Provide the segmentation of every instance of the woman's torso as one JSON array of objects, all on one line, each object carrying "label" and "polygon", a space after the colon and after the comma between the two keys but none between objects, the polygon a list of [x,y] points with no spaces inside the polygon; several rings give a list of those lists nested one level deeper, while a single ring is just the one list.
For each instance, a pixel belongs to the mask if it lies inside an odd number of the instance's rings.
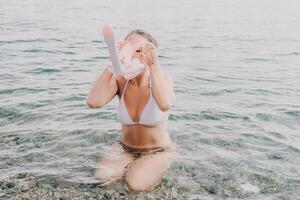
[{"label": "woman's torso", "polygon": [[[121,139],[122,143],[130,147],[138,148],[159,147],[168,145],[171,141],[169,135],[167,131],[167,119],[155,125],[139,124],[130,125],[122,124],[122,132]],[[117,80],[119,89],[118,92],[119,100],[121,100],[122,94],[124,95],[123,97],[124,103],[128,113],[129,117],[132,121],[137,122],[141,116],[150,98],[150,94],[149,81],[145,84],[143,84],[138,87],[132,86],[129,81],[126,87],[126,91],[124,94],[123,93],[125,88],[126,82],[125,78],[118,78]]]}]

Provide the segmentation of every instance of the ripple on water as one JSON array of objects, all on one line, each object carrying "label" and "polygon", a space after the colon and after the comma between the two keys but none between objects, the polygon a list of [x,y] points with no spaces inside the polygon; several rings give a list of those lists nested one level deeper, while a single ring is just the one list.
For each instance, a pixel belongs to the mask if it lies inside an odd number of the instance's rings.
[{"label": "ripple on water", "polygon": [[271,121],[273,118],[274,117],[270,114],[264,113],[256,113],[256,117],[261,120],[264,121]]},{"label": "ripple on water", "polygon": [[300,111],[292,110],[291,111],[287,111],[284,113],[290,116],[295,118],[300,119]]},{"label": "ripple on water", "polygon": [[0,94],[16,94],[14,93],[20,94],[24,94],[37,93],[42,92],[48,90],[44,88],[34,88],[22,87],[18,87],[20,88],[6,89],[0,90]]},{"label": "ripple on water", "polygon": [[26,73],[35,74],[43,74],[47,75],[48,74],[57,73],[62,71],[61,69],[53,68],[38,68],[28,71],[24,72]]},{"label": "ripple on water", "polygon": [[14,44],[29,43],[37,43],[52,42],[60,42],[64,41],[56,38],[49,38],[45,39],[39,38],[35,38],[37,39],[22,39],[12,40],[0,41],[0,44]]},{"label": "ripple on water", "polygon": [[1,108],[0,106],[0,118],[1,120],[5,119],[11,121],[13,120],[17,120],[23,117],[24,115],[20,110],[13,108]]},{"label": "ripple on water", "polygon": [[114,112],[110,112],[100,111],[102,112],[97,112],[86,114],[75,118],[78,120],[81,119],[86,119],[84,120],[91,119],[95,119],[93,118],[102,119],[112,119],[110,120],[116,119],[116,113]]},{"label": "ripple on water", "polygon": [[0,124],[4,126],[4,125],[13,124],[20,125],[30,123],[41,120],[42,119],[46,119],[50,116],[48,114],[34,113],[30,111],[21,111],[20,109],[12,108],[0,108]]},{"label": "ripple on water", "polygon": [[200,92],[200,95],[205,96],[217,96],[226,94],[230,94],[239,92],[243,89],[238,88],[236,89],[224,89],[216,91],[204,92]]},{"label": "ripple on water", "polygon": [[197,113],[193,113],[177,114],[170,114],[169,116],[169,120],[174,121],[184,120],[191,121],[211,120],[233,119],[240,119],[245,121],[249,121],[251,119],[247,116],[245,116],[233,113],[216,111],[201,111],[198,115]]}]

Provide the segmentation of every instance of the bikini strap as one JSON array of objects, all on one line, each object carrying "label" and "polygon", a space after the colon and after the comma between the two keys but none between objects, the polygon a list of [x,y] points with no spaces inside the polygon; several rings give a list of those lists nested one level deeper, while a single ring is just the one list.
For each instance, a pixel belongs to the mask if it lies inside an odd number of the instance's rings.
[{"label": "bikini strap", "polygon": [[152,96],[152,87],[151,78],[150,76],[149,84],[150,96]]},{"label": "bikini strap", "polygon": [[128,84],[129,80],[126,80],[126,83],[122,93],[122,97],[121,95],[122,98],[125,92],[125,90]]}]

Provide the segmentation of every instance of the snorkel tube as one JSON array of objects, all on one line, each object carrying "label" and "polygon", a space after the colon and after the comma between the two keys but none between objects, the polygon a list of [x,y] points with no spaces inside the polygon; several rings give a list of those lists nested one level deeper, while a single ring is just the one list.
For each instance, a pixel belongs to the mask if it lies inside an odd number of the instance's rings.
[{"label": "snorkel tube", "polygon": [[110,64],[108,64],[112,66],[112,70],[111,72],[115,74],[124,76],[125,79],[131,79],[135,77],[143,71],[145,67],[137,58],[132,59],[132,57],[135,51],[139,48],[144,45],[143,43],[139,44],[138,45],[137,47],[133,47],[128,43],[118,52],[116,45],[115,36],[112,26],[108,25],[104,25],[102,29],[102,34],[104,38],[104,40],[107,45],[109,52],[110,59],[111,63]]}]

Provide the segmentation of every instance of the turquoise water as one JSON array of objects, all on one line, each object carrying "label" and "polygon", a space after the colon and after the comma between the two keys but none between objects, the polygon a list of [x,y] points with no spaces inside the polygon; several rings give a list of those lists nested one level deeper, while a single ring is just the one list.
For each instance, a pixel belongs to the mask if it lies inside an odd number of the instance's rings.
[{"label": "turquoise water", "polygon": [[100,33],[101,26],[105,23],[113,24],[120,38],[135,28],[142,28],[152,33],[159,43],[159,61],[162,67],[169,71],[174,78],[176,102],[171,111],[168,130],[171,136],[177,143],[182,159],[175,162],[154,192],[149,194],[142,193],[137,198],[199,199],[299,199],[300,191],[300,55],[300,4],[296,1],[236,1],[222,0],[200,1],[157,1],[78,1],[20,1],[0,1],[0,177],[0,181],[19,179],[29,176],[34,177],[40,186],[47,184],[57,196],[61,188],[71,185],[71,191],[88,191],[92,194],[117,196],[109,198],[118,198],[124,194],[119,183],[107,189],[99,188],[94,172],[98,158],[120,135],[120,124],[116,122],[117,98],[101,109],[90,109],[86,104],[87,95],[93,83],[100,74],[108,60],[108,53]]}]

